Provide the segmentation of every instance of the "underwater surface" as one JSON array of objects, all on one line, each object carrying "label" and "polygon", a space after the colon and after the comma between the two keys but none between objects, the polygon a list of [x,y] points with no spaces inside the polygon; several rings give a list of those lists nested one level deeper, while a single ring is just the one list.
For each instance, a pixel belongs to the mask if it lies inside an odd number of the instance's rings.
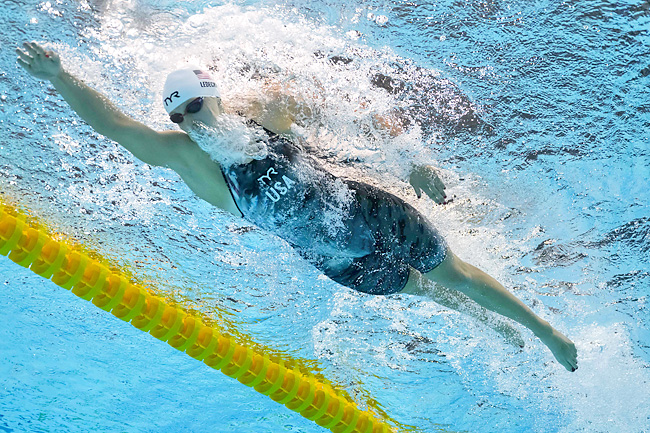
[{"label": "underwater surface", "polygon": [[[6,1],[1,2],[0,111],[0,195],[48,222],[51,227],[129,271],[135,279],[213,318],[225,310],[236,327],[264,345],[317,364],[321,372],[363,405],[379,408],[403,431],[650,432],[650,339],[647,301],[650,290],[650,4],[646,2],[446,2],[241,1]],[[127,114],[159,130],[173,129],[160,103],[165,74],[189,62],[210,68],[226,99],[257,91],[268,78],[282,81],[301,94],[311,115],[300,119],[295,129],[335,174],[374,183],[406,199],[432,220],[457,255],[493,275],[531,308],[577,344],[580,369],[569,374],[530,332],[520,327],[527,344],[522,351],[511,346],[490,328],[427,300],[406,295],[380,297],[356,293],[329,280],[303,260],[285,242],[201,201],[168,169],[148,166],[83,123],[48,84],[33,79],[16,64],[14,49],[27,39],[43,42],[60,53],[65,68],[105,94]],[[316,432],[324,429],[3,258],[0,262],[0,432],[121,431]],[[438,168],[452,200],[443,206],[416,196],[406,181],[412,164],[429,163]],[[405,134],[392,138],[376,127],[375,114],[397,113],[407,127]]]}]

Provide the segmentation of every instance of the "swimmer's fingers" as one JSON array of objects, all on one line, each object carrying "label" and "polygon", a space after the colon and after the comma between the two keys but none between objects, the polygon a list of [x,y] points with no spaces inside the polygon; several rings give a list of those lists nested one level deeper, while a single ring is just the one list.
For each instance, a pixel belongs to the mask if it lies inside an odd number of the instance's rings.
[{"label": "swimmer's fingers", "polygon": [[27,62],[19,58],[20,59],[17,59],[18,64],[20,65],[29,72],[31,67],[31,65]]},{"label": "swimmer's fingers", "polygon": [[436,173],[435,176],[434,183],[437,189],[443,193],[446,188],[446,187],[442,181]]},{"label": "swimmer's fingers", "polygon": [[425,191],[429,197],[437,203],[440,204],[444,202],[445,198],[444,193],[440,191],[431,184],[429,184],[425,186]]},{"label": "swimmer's fingers", "polygon": [[437,172],[433,167],[429,166],[425,166],[423,170],[427,179],[426,184],[428,188],[427,193],[433,200],[440,204],[444,202],[446,198],[445,187],[442,181],[441,181]]},{"label": "swimmer's fingers", "polygon": [[31,45],[32,47],[36,52],[39,56],[46,56],[44,48],[36,42],[32,40]]},{"label": "swimmer's fingers", "polygon": [[443,191],[433,188],[432,189],[432,194],[435,194],[435,198],[432,197],[436,203],[441,204],[445,201],[446,196]]},{"label": "swimmer's fingers", "polygon": [[415,167],[410,176],[409,180],[419,199],[423,190],[432,200],[439,204],[444,203],[446,199],[445,186],[438,176],[437,172],[433,167],[426,165]]},{"label": "swimmer's fingers", "polygon": [[435,188],[432,182],[425,178],[419,177],[411,180],[411,184],[415,191],[418,198],[421,198],[423,192],[433,200],[437,203],[440,204],[444,202],[445,196],[439,190]]},{"label": "swimmer's fingers", "polygon": [[57,76],[61,70],[61,65],[59,56],[54,51],[47,51],[35,42],[25,42],[23,45],[25,51],[18,49],[16,51],[18,58],[18,63],[35,77],[43,79],[51,79]]},{"label": "swimmer's fingers", "polygon": [[435,201],[440,204],[440,203],[444,202],[445,198],[446,198],[446,194],[444,190],[444,184],[441,188],[440,185],[441,183],[437,177],[431,178],[427,184],[427,187],[426,191],[429,196]]},{"label": "swimmer's fingers", "polygon": [[21,45],[23,45],[23,48],[29,55],[33,57],[36,55],[36,51],[35,51],[30,42],[25,42]]},{"label": "swimmer's fingers", "polygon": [[33,60],[34,59],[30,56],[25,52],[24,52],[18,48],[16,50],[16,54],[17,54],[20,60],[22,60],[23,63],[30,64]]},{"label": "swimmer's fingers", "polygon": [[427,195],[431,196],[430,189],[428,188],[429,180],[427,174],[427,166],[419,166],[415,167],[411,173],[409,180],[410,183],[414,189],[418,198],[421,198],[423,189]]},{"label": "swimmer's fingers", "polygon": [[437,176],[434,182],[434,184],[440,196],[440,202],[438,203],[442,204],[446,201],[447,197],[444,184],[442,182]]},{"label": "swimmer's fingers", "polygon": [[26,42],[22,44],[24,45],[23,46],[28,53],[31,57],[36,58],[42,55],[38,48],[40,48],[37,43],[33,42]]},{"label": "swimmer's fingers", "polygon": [[422,190],[417,184],[413,183],[412,182],[412,187],[414,188],[416,195],[418,199],[421,198],[422,194]]},{"label": "swimmer's fingers", "polygon": [[36,59],[49,58],[53,58],[57,54],[52,51],[47,51],[40,45],[36,42],[32,41],[33,42],[25,42],[23,45],[32,58]]},{"label": "swimmer's fingers", "polygon": [[446,187],[440,178],[436,170],[432,168],[433,174],[433,184],[442,197],[443,201],[445,200],[447,196],[445,191]]},{"label": "swimmer's fingers", "polygon": [[20,50],[21,49],[16,49],[16,52],[18,56],[17,61],[17,63],[31,74],[33,74],[32,67],[32,63],[34,59],[26,53]]}]

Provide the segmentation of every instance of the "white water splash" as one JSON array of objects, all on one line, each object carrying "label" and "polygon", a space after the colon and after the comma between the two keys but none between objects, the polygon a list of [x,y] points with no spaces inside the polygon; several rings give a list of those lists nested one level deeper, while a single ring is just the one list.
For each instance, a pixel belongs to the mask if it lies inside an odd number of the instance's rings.
[{"label": "white water splash", "polygon": [[264,159],[268,153],[268,149],[264,139],[264,132],[246,125],[243,118],[237,115],[223,114],[214,119],[213,126],[209,126],[202,122],[194,121],[191,128],[187,132],[191,139],[197,143],[215,161],[219,163],[225,168],[235,164],[244,163],[251,159]]}]

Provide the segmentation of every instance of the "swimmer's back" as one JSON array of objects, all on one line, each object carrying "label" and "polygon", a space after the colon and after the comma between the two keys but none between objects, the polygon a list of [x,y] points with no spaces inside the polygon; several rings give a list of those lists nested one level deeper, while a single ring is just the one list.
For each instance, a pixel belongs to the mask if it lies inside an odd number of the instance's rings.
[{"label": "swimmer's back", "polygon": [[248,219],[291,243],[304,257],[335,281],[360,291],[378,294],[394,293],[401,290],[408,279],[410,266],[427,273],[445,259],[446,244],[435,228],[415,209],[401,199],[381,189],[359,182],[338,179],[306,155],[302,149],[284,138],[267,130],[269,153],[266,158],[245,164],[234,165],[224,169],[224,177],[242,214]]}]

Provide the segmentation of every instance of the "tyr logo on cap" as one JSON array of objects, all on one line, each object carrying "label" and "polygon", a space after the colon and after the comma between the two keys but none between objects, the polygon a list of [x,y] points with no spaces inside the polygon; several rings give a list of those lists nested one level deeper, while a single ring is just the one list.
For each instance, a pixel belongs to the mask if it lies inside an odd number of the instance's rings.
[{"label": "tyr logo on cap", "polygon": [[164,98],[165,107],[166,106],[168,106],[170,102],[171,103],[173,102],[173,98],[176,97],[176,98],[180,98],[180,96],[178,93],[178,91],[175,91],[171,93],[169,97]]}]

